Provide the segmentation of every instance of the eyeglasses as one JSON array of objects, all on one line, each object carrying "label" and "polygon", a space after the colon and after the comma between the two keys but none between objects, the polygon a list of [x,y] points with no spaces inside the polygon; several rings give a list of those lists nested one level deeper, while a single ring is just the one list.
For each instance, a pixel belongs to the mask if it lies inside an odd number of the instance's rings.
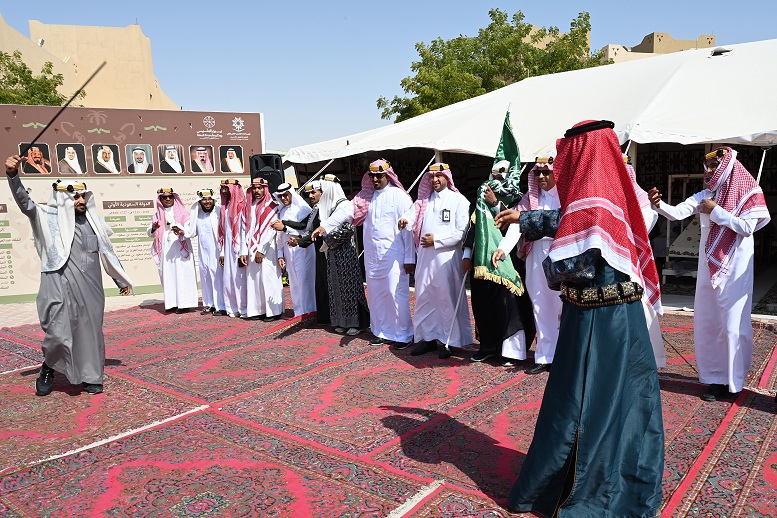
[{"label": "eyeglasses", "polygon": [[541,169],[535,169],[534,171],[534,175],[538,177],[541,176],[549,176],[552,172],[553,171]]},{"label": "eyeglasses", "polygon": [[171,195],[160,195],[159,198],[162,199],[173,199],[173,196]]},{"label": "eyeglasses", "polygon": [[370,172],[369,174],[370,178],[375,179],[383,179],[383,178],[385,175],[385,173],[374,173]]}]

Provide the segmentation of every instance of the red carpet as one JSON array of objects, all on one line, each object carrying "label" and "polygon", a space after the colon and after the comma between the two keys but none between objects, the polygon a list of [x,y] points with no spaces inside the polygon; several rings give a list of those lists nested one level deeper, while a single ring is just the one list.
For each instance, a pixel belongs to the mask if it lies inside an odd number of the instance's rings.
[{"label": "red carpet", "polygon": [[[367,345],[368,333],[352,339],[315,325],[312,318],[285,320],[269,323],[187,314],[164,314],[159,306],[106,313],[105,326],[108,355],[106,393],[94,397],[66,384],[61,374],[50,397],[35,397],[33,385],[40,359],[40,328],[34,324],[0,331],[0,464],[0,516],[222,516],[323,517],[338,516],[487,517],[514,516],[505,510],[507,493],[518,473],[532,438],[547,375],[527,376],[519,369],[467,361],[467,351],[447,360]],[[774,327],[755,323],[755,356],[746,382],[758,392],[745,390],[736,402],[702,403],[695,372],[680,355],[694,365],[692,315],[667,315],[661,320],[667,344],[668,368],[660,371],[666,444],[664,483],[664,516],[777,516],[777,407],[772,396],[757,393],[773,390],[777,377]]]},{"label": "red carpet", "polygon": [[72,387],[61,374],[56,375],[53,391],[48,397],[35,397],[33,385],[38,370],[0,375],[0,392],[2,399],[0,406],[0,460],[0,473],[85,446],[180,414],[195,407],[195,402],[157,390],[129,382],[117,376],[110,376],[105,383],[109,390],[103,394],[91,396],[81,391],[81,387]]},{"label": "red carpet", "polygon": [[197,415],[75,455],[46,463],[45,469],[31,469],[4,479],[0,493],[0,501],[9,508],[38,516],[48,515],[79,516],[85,511],[98,516],[345,516],[355,508],[363,513],[382,517],[419,490],[422,484],[418,480],[366,464],[355,459],[341,457],[265,434],[260,431],[214,415]]}]

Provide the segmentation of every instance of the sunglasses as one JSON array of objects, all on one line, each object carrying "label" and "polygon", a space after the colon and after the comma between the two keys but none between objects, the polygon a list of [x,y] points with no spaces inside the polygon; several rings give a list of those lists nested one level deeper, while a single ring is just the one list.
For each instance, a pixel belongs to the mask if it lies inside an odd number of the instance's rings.
[{"label": "sunglasses", "polygon": [[537,177],[542,176],[548,176],[552,173],[551,172],[550,170],[544,170],[538,169],[534,171],[534,175]]},{"label": "sunglasses", "polygon": [[369,174],[370,178],[377,179],[382,179],[385,175],[385,173],[374,173],[370,172]]},{"label": "sunglasses", "polygon": [[162,195],[158,197],[161,199],[173,199],[173,196],[171,195]]}]

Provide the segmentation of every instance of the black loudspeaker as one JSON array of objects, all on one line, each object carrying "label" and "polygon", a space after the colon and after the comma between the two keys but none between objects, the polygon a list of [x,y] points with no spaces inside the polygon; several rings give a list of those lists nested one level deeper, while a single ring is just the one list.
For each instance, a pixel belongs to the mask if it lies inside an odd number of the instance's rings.
[{"label": "black loudspeaker", "polygon": [[259,154],[250,156],[250,176],[252,181],[258,177],[264,178],[269,184],[271,193],[275,192],[280,184],[285,182],[285,177],[282,164],[282,157],[277,154]]}]

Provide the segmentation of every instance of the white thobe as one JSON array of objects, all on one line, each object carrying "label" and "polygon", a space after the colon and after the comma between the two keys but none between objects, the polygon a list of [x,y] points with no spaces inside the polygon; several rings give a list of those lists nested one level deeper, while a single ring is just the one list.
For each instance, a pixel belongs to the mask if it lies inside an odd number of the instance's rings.
[{"label": "white thobe", "polygon": [[[250,246],[250,238],[255,232],[257,223],[254,209],[257,202],[253,200],[248,233],[242,234],[241,247],[241,255],[247,255],[248,263],[246,270],[247,304],[247,317],[265,315],[269,317],[281,315],[284,310],[282,271],[278,264],[277,249],[277,241],[278,233],[268,225],[260,238],[259,243]],[[264,255],[262,262],[258,263],[254,260],[257,252]],[[270,222],[279,219],[274,214]]]},{"label": "white thobe", "polygon": [[[656,362],[658,368],[662,368],[666,367],[666,355],[661,332],[659,317],[657,312],[654,307],[649,304],[647,298],[643,296],[641,299],[648,329],[650,339]],[[641,208],[646,225],[646,229],[649,234],[655,225],[658,219],[658,213],[651,206]]]},{"label": "white thobe", "polygon": [[179,239],[172,231],[173,225],[177,226],[183,230],[185,228],[183,223],[174,221],[174,207],[164,209],[166,221],[159,222],[159,227],[152,233],[150,225],[147,231],[147,235],[153,237],[155,232],[163,232],[162,240],[162,249],[158,268],[164,295],[165,309],[177,308],[182,309],[198,307],[197,285],[192,244],[190,239],[184,237],[189,252],[188,256],[184,256]]},{"label": "white thobe", "polygon": [[225,309],[223,287],[223,268],[219,263],[218,229],[220,213],[220,205],[215,205],[210,213],[206,213],[198,206],[191,211],[191,216],[186,234],[187,238],[198,237],[198,254],[200,281],[203,305],[207,308],[214,308],[220,311]]},{"label": "white thobe", "polygon": [[[225,217],[224,244],[220,252],[220,256],[224,258],[223,273],[224,301],[226,311],[230,316],[234,316],[238,314],[242,315],[247,312],[246,283],[246,268],[238,266],[239,252],[239,241],[236,249],[232,243],[232,223],[229,217]],[[245,234],[244,224],[241,217],[239,235]],[[221,210],[229,210],[225,205]]]},{"label": "white thobe", "polygon": [[[414,341],[418,342],[438,340],[445,344],[450,332],[449,346],[464,346],[472,343],[473,334],[467,299],[465,295],[458,301],[463,280],[461,268],[462,255],[461,242],[469,221],[469,201],[462,195],[446,188],[439,192],[433,192],[428,201],[421,230],[421,237],[429,233],[434,234],[434,246],[426,247],[419,245],[415,273]],[[412,232],[416,216],[415,206],[402,216],[408,221],[406,239],[413,239]]]},{"label": "white thobe", "polygon": [[287,226],[285,231],[278,232],[278,237],[281,243],[278,250],[278,255],[286,260],[286,270],[288,274],[290,291],[295,317],[316,311],[315,284],[316,262],[316,252],[315,247],[311,246],[304,248],[297,246],[288,246],[288,240],[290,236],[299,237],[302,232]]},{"label": "white thobe", "polygon": [[[374,191],[363,226],[364,256],[371,332],[377,337],[396,342],[408,342],[413,340],[413,329],[409,306],[409,276],[404,269],[404,264],[415,264],[415,252],[412,237],[406,232],[398,230],[397,224],[402,215],[412,207],[412,202],[405,192],[392,184],[388,184],[385,188]],[[323,224],[325,231],[330,232],[346,221],[352,224],[354,215],[352,203],[343,203]]]},{"label": "white thobe", "polygon": [[[532,243],[531,249],[526,259],[526,286],[532,305],[537,337],[535,356],[535,364],[552,364],[559,332],[562,303],[558,292],[549,288],[542,264],[549,253],[553,238],[545,237]],[[560,210],[560,203],[556,186],[547,191],[540,189],[538,199],[538,210]],[[517,244],[521,235],[519,225],[515,224],[509,226],[507,233],[500,243],[499,248],[507,255]]]},{"label": "white thobe", "polygon": [[[753,346],[753,334],[751,318],[753,279],[754,242],[753,233],[758,222],[758,218],[739,218],[717,205],[710,214],[701,214],[699,209],[703,198],[714,198],[714,192],[705,189],[673,207],[661,201],[657,211],[672,221],[682,219],[700,213],[701,233],[694,310],[694,342],[699,378],[702,383],[727,385],[730,392],[742,391],[745,376],[750,366]],[[704,249],[710,228],[710,222],[731,228],[737,233],[734,254],[728,266],[730,273],[716,289],[712,287]]]}]

